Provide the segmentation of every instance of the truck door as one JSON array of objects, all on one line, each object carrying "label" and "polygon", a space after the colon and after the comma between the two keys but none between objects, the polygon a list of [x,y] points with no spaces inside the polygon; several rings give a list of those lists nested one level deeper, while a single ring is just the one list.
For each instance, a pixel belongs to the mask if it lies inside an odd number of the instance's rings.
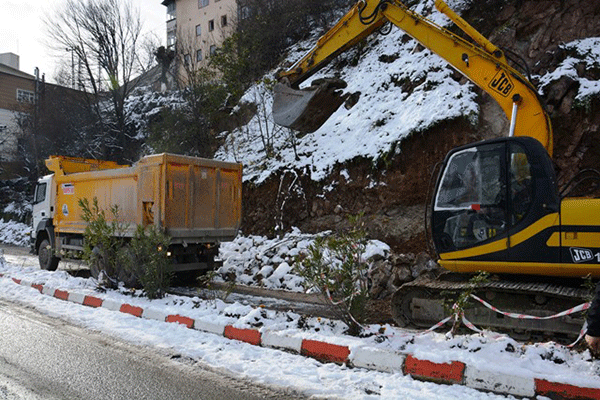
[{"label": "truck door", "polygon": [[51,184],[52,180],[51,177],[44,177],[38,181],[35,189],[33,202],[32,223],[32,237],[37,237],[37,229],[41,221],[52,217],[51,192]]}]

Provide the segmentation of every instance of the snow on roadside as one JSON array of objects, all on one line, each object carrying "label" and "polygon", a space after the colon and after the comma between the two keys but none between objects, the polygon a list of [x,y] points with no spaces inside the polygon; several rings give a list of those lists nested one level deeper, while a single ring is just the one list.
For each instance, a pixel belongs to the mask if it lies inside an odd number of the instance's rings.
[{"label": "snow on roadside", "polygon": [[[170,295],[160,300],[150,300],[123,290],[98,292],[94,280],[73,277],[64,272],[52,272],[31,268],[22,268],[0,259],[0,272],[7,276],[68,291],[126,303],[166,315],[176,314],[202,321],[232,324],[236,327],[258,329],[262,332],[275,332],[292,337],[320,340],[347,346],[354,352],[363,347],[375,348],[406,354],[435,362],[461,361],[480,370],[506,374],[517,377],[535,377],[576,385],[593,381],[600,389],[600,361],[593,361],[588,351],[577,352],[553,343],[526,345],[507,337],[490,332],[450,337],[442,333],[421,333],[388,326],[373,325],[367,328],[367,337],[360,338],[345,336],[343,323],[322,318],[304,318],[292,312],[278,312],[237,303],[229,304],[219,299],[207,300]],[[218,336],[187,329],[173,324],[141,319],[104,309],[93,309],[42,295],[37,290],[14,284],[11,279],[0,279],[0,298],[34,307],[40,311],[55,317],[64,318],[74,323],[137,343],[172,351],[218,368],[264,383],[295,388],[309,394],[331,398],[432,398],[447,399],[504,398],[491,394],[481,393],[459,386],[442,386],[416,381],[398,374],[387,374],[322,363],[286,353],[230,341]]]},{"label": "snow on roadside", "polygon": [[4,243],[24,247],[29,245],[30,234],[31,232],[31,227],[25,224],[13,221],[4,221],[4,219],[0,219],[0,243]]},{"label": "snow on roadside", "polygon": [[[247,237],[239,236],[232,242],[221,243],[220,256],[223,260],[223,266],[217,270],[217,281],[234,280],[238,284],[263,287],[269,289],[303,292],[305,288],[303,287],[304,279],[293,273],[293,266],[296,256],[307,250],[317,236],[329,235],[329,232],[323,232],[318,235],[306,234],[294,227],[291,232],[286,233],[283,238],[270,239],[260,236],[251,236]],[[390,246],[378,240],[369,240],[363,256],[365,260],[384,258],[390,253]]]},{"label": "snow on roadside", "polygon": [[[361,339],[344,335],[345,327],[343,323],[322,318],[308,318],[292,312],[278,312],[237,303],[227,303],[219,299],[207,300],[170,295],[161,300],[149,300],[127,290],[99,292],[94,280],[74,277],[63,271],[50,272],[31,267],[13,265],[0,256],[0,270],[3,274],[30,282],[130,304],[144,308],[151,308],[165,314],[178,314],[202,321],[232,324],[239,328],[256,328],[263,332],[274,331],[293,337],[313,338],[349,346],[351,350],[366,346],[402,353],[408,353],[435,362],[461,361],[485,371],[496,371],[514,376],[530,377],[534,376],[575,385],[582,381],[597,381],[600,389],[600,361],[593,361],[588,351],[577,352],[553,343],[525,345],[505,336],[489,332],[483,334],[461,335],[450,338],[442,333],[420,334],[386,325],[372,325],[367,328],[367,337]],[[0,298],[27,304],[55,317],[67,318],[76,323],[133,341],[171,349],[215,366],[230,363],[226,368],[261,382],[286,386],[290,382],[300,382],[300,390],[320,396],[347,398],[378,398],[364,395],[365,385],[369,387],[368,391],[397,398],[407,397],[407,392],[397,386],[410,381],[400,375],[353,370],[332,365],[321,365],[313,360],[285,361],[303,366],[295,369],[291,366],[277,378],[261,373],[272,368],[257,361],[265,359],[264,351],[271,357],[290,357],[272,353],[269,349],[242,350],[242,355],[236,353],[243,344],[233,344],[216,337],[208,339],[197,332],[185,332],[184,337],[201,335],[202,339],[188,337],[189,343],[202,342],[190,346],[181,336],[182,330],[177,327],[157,328],[158,322],[142,321],[102,310],[93,310],[40,295],[36,290],[16,285],[9,279],[0,279]],[[295,281],[288,268],[290,258],[309,246],[315,237],[295,230],[279,240],[260,237],[238,237],[234,242],[223,244],[224,271],[234,272],[255,271],[240,275],[250,283],[256,284],[255,276],[261,271],[264,275],[262,282],[265,287],[301,291],[301,283]],[[375,241],[370,244],[367,253],[385,255],[386,245]],[[23,225],[8,222],[3,230],[20,238],[19,228],[26,231]],[[256,370],[247,366],[241,367],[234,361],[236,356],[253,360]],[[221,357],[214,354],[215,348],[237,349],[231,354]],[[315,378],[308,375],[295,380],[294,375],[305,372],[319,376],[317,389],[313,387]],[[337,383],[333,385],[328,380],[335,376],[347,383],[357,381],[348,387]],[[461,396],[442,391],[439,398],[457,398]],[[466,398],[489,398],[470,391]],[[164,329],[172,334],[160,339]],[[156,330],[158,337],[148,333],[148,329]],[[214,349],[205,344],[219,342]]]}]

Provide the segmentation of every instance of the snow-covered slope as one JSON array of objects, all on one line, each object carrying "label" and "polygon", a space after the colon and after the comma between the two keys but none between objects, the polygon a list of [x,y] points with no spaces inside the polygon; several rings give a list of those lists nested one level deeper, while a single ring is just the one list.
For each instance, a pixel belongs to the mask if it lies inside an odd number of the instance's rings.
[{"label": "snow-covered slope", "polygon": [[[347,92],[353,93],[360,92],[360,100],[350,110],[342,107],[317,131],[296,140],[297,160],[290,142],[289,130],[274,127],[270,113],[272,99],[269,87],[263,83],[253,86],[245,95],[241,102],[264,103],[259,106],[259,113],[244,127],[229,134],[224,145],[217,154],[217,158],[242,162],[245,166],[245,179],[259,183],[280,168],[309,168],[313,180],[322,180],[334,164],[342,163],[357,157],[376,159],[391,150],[392,146],[411,133],[424,130],[441,121],[466,116],[476,122],[478,110],[471,84],[462,85],[451,77],[453,70],[440,58],[427,50],[420,50],[414,40],[402,40],[405,34],[395,27],[388,36],[372,35],[355,65],[348,65],[341,70],[325,69],[311,79],[337,74],[348,83]],[[314,40],[309,42],[296,44],[287,57],[289,63],[295,61],[314,44]],[[265,157],[263,141],[268,134],[273,140],[273,157]],[[418,6],[417,11],[425,14],[434,9],[432,0],[427,0]],[[429,17],[438,23],[445,24],[449,21],[436,10]],[[461,9],[466,2],[461,0],[449,2],[454,9]],[[341,57],[355,57],[356,50],[351,50]],[[408,91],[403,83],[417,84]]]},{"label": "snow-covered slope", "polygon": [[[318,131],[299,138],[292,138],[290,131],[274,126],[270,112],[272,99],[269,85],[258,83],[247,92],[241,101],[257,104],[259,112],[247,125],[225,136],[225,143],[216,154],[217,158],[244,163],[245,181],[262,182],[275,171],[291,168],[308,172],[313,180],[322,181],[335,165],[360,157],[376,160],[391,151],[399,153],[402,149],[398,143],[412,133],[425,130],[437,124],[459,117],[464,117],[475,124],[480,115],[473,84],[460,84],[453,76],[453,70],[446,62],[429,51],[420,49],[414,40],[405,40],[403,32],[394,27],[388,36],[372,35],[358,57],[357,50],[351,50],[339,57],[345,60],[343,69],[336,69],[331,65],[313,77],[336,76],[348,82],[347,93],[361,92],[359,101],[350,109],[340,107]],[[590,38],[565,44],[561,47],[574,55],[566,59],[557,69],[537,78],[543,89],[564,75],[580,82],[578,100],[600,92],[599,81],[580,77],[577,71],[577,63],[583,62],[585,68],[597,68],[600,54],[599,38]],[[451,22],[434,8],[432,0],[423,0],[414,7],[416,11],[444,27]],[[288,66],[314,45],[315,39],[292,46],[284,64]],[[460,12],[471,4],[470,0],[447,1],[451,8]],[[273,145],[268,157],[265,143]],[[351,60],[359,60],[353,65]]]}]

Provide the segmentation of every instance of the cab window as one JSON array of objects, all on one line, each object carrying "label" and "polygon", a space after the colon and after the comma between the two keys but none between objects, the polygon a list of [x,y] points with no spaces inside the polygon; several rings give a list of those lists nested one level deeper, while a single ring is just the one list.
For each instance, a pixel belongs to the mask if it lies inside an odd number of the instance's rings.
[{"label": "cab window", "polygon": [[512,208],[511,213],[511,223],[514,225],[523,219],[529,211],[533,200],[533,180],[530,167],[525,150],[521,145],[515,143],[511,143],[510,162],[510,188]]},{"label": "cab window", "polygon": [[46,197],[46,193],[47,183],[41,183],[36,186],[36,187],[34,195],[34,204],[37,204],[42,202],[45,201]]},{"label": "cab window", "polygon": [[507,229],[506,218],[506,199],[505,170],[506,148],[504,144],[491,144],[469,148],[458,152],[451,156],[444,171],[434,204],[434,211],[441,219],[444,236],[451,241],[454,248],[466,248],[495,237]]}]

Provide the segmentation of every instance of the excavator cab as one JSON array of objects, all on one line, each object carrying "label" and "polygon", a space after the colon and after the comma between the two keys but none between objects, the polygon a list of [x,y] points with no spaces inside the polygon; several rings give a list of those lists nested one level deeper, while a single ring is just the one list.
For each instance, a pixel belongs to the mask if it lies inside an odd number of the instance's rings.
[{"label": "excavator cab", "polygon": [[516,254],[511,245],[511,238],[548,214],[558,212],[560,202],[555,183],[555,176],[551,161],[545,149],[537,140],[527,137],[511,137],[486,141],[454,149],[447,156],[440,174],[433,200],[432,221],[432,233],[434,244],[443,264],[444,260],[463,261],[516,261],[523,254]]}]

